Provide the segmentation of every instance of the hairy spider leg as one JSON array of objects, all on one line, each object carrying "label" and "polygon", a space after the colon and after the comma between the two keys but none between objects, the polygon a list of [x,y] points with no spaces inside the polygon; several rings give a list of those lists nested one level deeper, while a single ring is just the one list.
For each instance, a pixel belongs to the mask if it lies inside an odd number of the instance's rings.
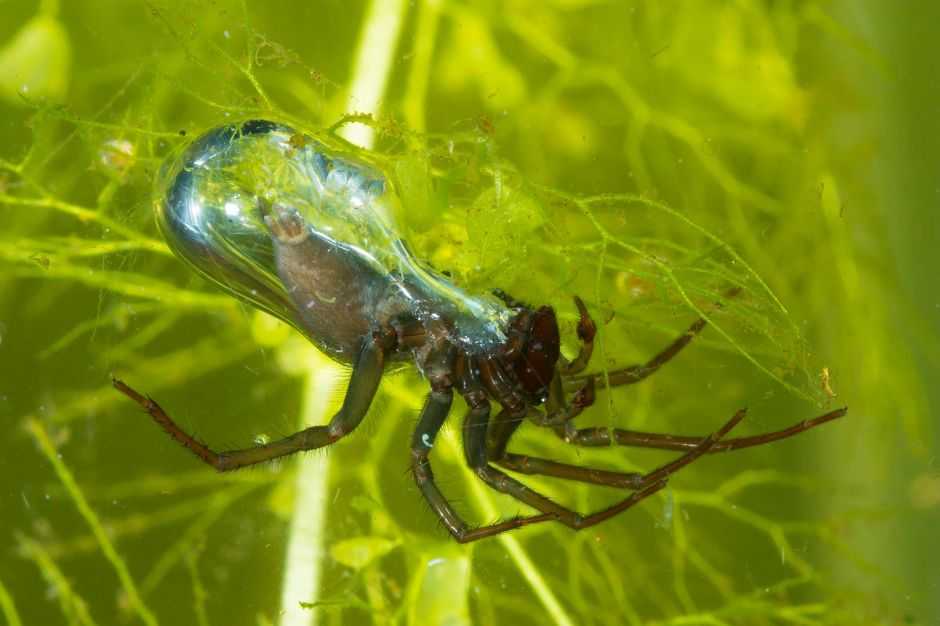
[{"label": "hairy spider leg", "polygon": [[[564,409],[564,395],[556,392],[550,395],[547,416],[531,420],[538,425],[552,427],[563,440],[576,445],[597,447],[617,445],[679,451],[692,449],[702,441],[703,437],[675,435],[599,427],[576,429],[569,421],[593,402],[593,387],[579,385],[599,381],[610,387],[634,384],[650,376],[679,353],[708,324],[704,318],[700,318],[675,340],[646,363],[629,366],[609,373],[606,379],[602,374],[597,373],[563,379],[562,388],[566,390],[578,389],[571,409]],[[811,419],[805,420],[780,430],[753,436],[721,440],[708,453],[722,452],[761,445],[790,437],[830,421],[843,417],[847,412],[846,406]],[[544,466],[531,457],[518,458],[514,455],[508,462],[514,470],[525,473]],[[502,427],[493,434],[506,438],[494,448],[504,450],[512,434]],[[725,299],[733,298],[741,292],[736,286],[724,294]],[[582,309],[582,320],[586,311]]]},{"label": "hairy spider leg", "polygon": [[[527,475],[542,475],[586,483],[619,488],[638,489],[645,483],[643,474],[611,471],[592,468],[506,451],[509,436],[487,442],[491,460],[505,469]],[[612,443],[606,428],[586,428],[575,431],[575,436],[568,442],[587,447],[599,447],[615,445],[684,451],[695,450],[708,437],[691,437],[613,429],[614,439]],[[778,431],[754,436],[720,440],[711,445],[705,453],[710,454],[761,445],[789,437],[845,415],[848,409],[842,408]],[[507,432],[506,427],[499,428],[504,417],[500,413],[489,429],[496,436]],[[507,420],[508,425],[515,420]]]},{"label": "hairy spider leg", "polygon": [[[437,435],[452,407],[454,380],[446,375],[431,376],[432,391],[428,396],[412,437],[411,448],[411,468],[416,483],[431,508],[454,538],[461,544],[481,539],[530,524],[553,520],[554,516],[546,514],[514,518],[475,528],[470,527],[456,512],[440,491],[435,482],[429,456]],[[453,371],[459,389],[473,397],[486,398],[479,381],[480,374],[477,361],[459,352],[455,357]],[[437,359],[444,362],[448,357],[444,354],[438,354]],[[444,372],[443,368],[433,367],[431,371]]]},{"label": "hairy spider leg", "polygon": [[156,402],[136,391],[120,380],[113,379],[114,387],[137,402],[172,438],[191,451],[203,461],[217,470],[223,472],[260,463],[301,451],[316,449],[332,444],[354,430],[365,416],[378,388],[384,370],[385,352],[379,337],[372,337],[365,344],[355,364],[342,406],[327,425],[313,426],[282,439],[251,448],[216,452],[181,429]]},{"label": "hairy spider leg", "polygon": [[[596,447],[617,445],[682,451],[694,448],[704,439],[700,436],[685,436],[600,427],[576,428],[569,419],[560,424],[558,415],[564,415],[564,409],[557,409],[563,412],[532,421],[540,425],[552,427],[558,436],[567,442],[575,445]],[[609,374],[610,387],[636,383],[650,375],[681,351],[706,325],[705,319],[698,319],[686,332],[644,365],[634,365]],[[787,438],[846,415],[848,407],[842,407],[811,419],[804,420],[783,429],[759,435],[722,440],[708,451],[714,453],[756,446]],[[583,403],[586,408],[593,400],[593,392],[588,399],[583,395],[587,388],[583,386],[575,397],[574,408]],[[570,379],[564,383],[603,381],[604,377],[598,373]]]},{"label": "hairy spider leg", "polygon": [[475,528],[470,528],[456,512],[440,491],[435,482],[430,462],[429,455],[438,433],[450,410],[453,397],[452,389],[433,390],[428,396],[412,438],[411,447],[411,462],[412,472],[417,485],[431,508],[454,538],[461,543],[466,543],[495,535],[510,530],[534,523],[554,520],[553,516],[547,514],[514,518]]},{"label": "hairy spider leg", "polygon": [[[707,319],[700,318],[692,324],[684,332],[665,348],[644,364],[636,364],[606,373],[595,373],[566,377],[564,381],[564,388],[569,391],[576,389],[584,384],[587,379],[592,379],[608,388],[618,386],[630,385],[641,381],[653,374],[681,352],[707,325]],[[730,299],[740,294],[740,288],[736,287],[727,291],[724,295],[724,299]],[[715,307],[721,308],[722,302],[715,303]]]},{"label": "hairy spider leg", "polygon": [[[492,442],[489,448],[490,460],[508,470],[528,475],[542,475],[580,482],[618,488],[639,489],[645,486],[650,479],[650,474],[611,471],[570,464],[533,456],[505,451],[509,439]],[[703,451],[699,448],[711,436],[696,438],[693,444],[680,449],[680,451],[700,451],[695,458],[703,454],[714,452],[716,448],[724,444],[724,439],[713,442]],[[671,463],[682,462],[679,466],[666,471],[670,473],[693,460],[682,457]],[[746,410],[742,409],[731,419],[740,420],[745,415]],[[494,421],[494,426],[501,423],[505,417],[500,413]],[[669,463],[656,471],[670,468]]]},{"label": "hairy spider leg", "polygon": [[508,452],[504,452],[503,456],[493,461],[503,468],[518,473],[528,475],[540,475],[596,485],[635,490],[641,488],[644,484],[644,475],[636,472],[620,472],[605,470],[565,463],[543,458]]},{"label": "hairy spider leg", "polygon": [[[593,387],[579,390],[571,407],[565,407],[563,396],[559,407],[557,402],[547,402],[545,415],[537,408],[529,408],[529,421],[541,426],[551,426],[559,437],[571,444],[587,447],[623,446],[682,451],[690,450],[701,444],[705,437],[685,436],[599,427],[576,428],[568,421],[593,402]],[[502,411],[488,426],[487,447],[490,460],[507,469],[524,474],[540,474],[594,484],[626,488],[637,488],[637,474],[608,471],[567,464],[546,459],[508,452],[507,447],[512,436],[522,421]],[[848,408],[843,407],[779,430],[752,436],[726,439],[717,442],[707,450],[709,454],[762,445],[790,437],[844,416]]]},{"label": "hairy spider leg", "polygon": [[584,385],[586,381],[591,380],[608,388],[634,384],[639,382],[652,375],[678,354],[691,342],[693,338],[703,330],[708,323],[703,317],[691,324],[686,331],[646,363],[631,365],[605,374],[599,372],[575,376],[564,380],[565,389],[569,391]]},{"label": "hairy spider leg", "polygon": [[583,515],[556,503],[528,487],[490,464],[486,448],[485,425],[489,418],[489,403],[484,394],[474,395],[466,394],[465,398],[470,408],[464,422],[464,447],[466,459],[472,470],[492,488],[515,498],[575,530],[584,529],[606,520],[626,510],[664,487],[669,476],[704,455],[715,443],[719,441],[744,418],[745,410],[739,411],[720,429],[700,442],[696,447],[670,462],[642,476],[638,490],[623,500],[607,508],[588,515]]}]

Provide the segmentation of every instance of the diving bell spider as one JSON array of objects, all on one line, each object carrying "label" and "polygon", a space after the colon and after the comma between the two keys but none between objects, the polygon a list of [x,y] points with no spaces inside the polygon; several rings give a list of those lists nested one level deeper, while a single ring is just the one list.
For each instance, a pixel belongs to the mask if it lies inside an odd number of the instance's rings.
[{"label": "diving bell spider", "polygon": [[[400,200],[384,174],[326,137],[309,136],[276,121],[252,120],[211,129],[161,169],[157,221],[171,248],[198,271],[233,294],[285,320],[336,361],[353,367],[343,404],[330,422],[257,447],[217,452],[183,431],[157,403],[115,378],[114,387],[138,403],[174,439],[218,471],[228,471],[332,444],[353,431],[366,415],[388,364],[411,361],[429,381],[430,389],[411,441],[411,469],[419,490],[457,542],[468,542],[538,522],[557,521],[575,530],[590,527],[631,507],[664,487],[669,476],[704,455],[764,444],[796,434],[845,415],[845,408],[763,435],[725,439],[746,413],[742,410],[709,436],[678,436],[601,427],[577,428],[573,419],[594,402],[596,386],[626,386],[642,381],[677,355],[707,324],[701,318],[650,361],[602,374],[585,372],[593,350],[596,328],[583,302],[578,297],[580,351],[571,362],[560,355],[558,325],[552,307],[532,308],[502,293],[474,296],[412,256],[389,216]],[[455,511],[435,483],[429,460],[434,441],[450,410],[455,391],[470,407],[463,424],[463,447],[467,465],[485,484],[537,510],[538,514],[471,528]],[[679,457],[645,474],[598,470],[508,451],[510,439],[524,420],[553,431],[562,442],[578,446],[631,446],[679,451]],[[608,508],[584,516],[525,486],[503,470],[627,489],[633,493]],[[492,418],[491,400],[501,406]]]}]

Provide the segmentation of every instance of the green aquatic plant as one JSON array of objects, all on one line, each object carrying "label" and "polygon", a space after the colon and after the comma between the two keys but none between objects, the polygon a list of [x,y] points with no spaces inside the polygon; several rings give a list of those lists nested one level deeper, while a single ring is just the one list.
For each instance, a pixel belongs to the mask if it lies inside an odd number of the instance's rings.
[{"label": "green aquatic plant", "polygon": [[[152,2],[100,20],[113,38],[100,44],[80,26],[96,5],[79,2],[61,8],[47,46],[84,51],[72,66],[59,62],[47,93],[17,95],[0,162],[0,373],[0,414],[11,416],[3,456],[8,464],[2,509],[7,552],[0,566],[0,610],[9,623],[248,623],[864,624],[922,611],[898,600],[912,582],[880,559],[885,554],[847,531],[899,515],[898,504],[857,490],[904,454],[923,459],[931,448],[923,376],[912,355],[895,349],[891,317],[911,315],[886,301],[893,275],[874,256],[880,222],[865,180],[865,151],[830,128],[850,107],[831,50],[849,41],[848,65],[867,67],[882,63],[824,2],[655,3],[521,2],[506,5],[444,1],[373,3],[339,13],[314,6],[289,11],[239,2]],[[751,407],[750,433],[778,428],[837,399],[853,405],[851,420],[772,447],[705,459],[679,474],[668,489],[632,513],[581,534],[547,524],[471,546],[454,546],[424,507],[407,474],[407,437],[425,389],[412,373],[390,378],[360,432],[326,453],[222,477],[200,469],[109,386],[115,372],[155,396],[207,441],[223,445],[262,442],[323,420],[337,400],[342,374],[282,325],[210,287],[175,259],[152,223],[152,182],[161,163],[194,136],[226,120],[274,116],[348,146],[386,173],[401,195],[406,236],[418,255],[477,292],[499,287],[524,300],[556,307],[566,337],[575,337],[574,294],[583,297],[599,322],[598,368],[642,360],[701,314],[712,324],[689,352],[645,384],[604,395],[583,423],[696,434],[712,430],[745,403]],[[467,474],[452,424],[436,449],[442,487],[468,517],[482,522],[519,513],[517,505],[492,493]],[[662,462],[661,453],[589,448],[565,457],[598,467],[637,470]],[[533,486],[582,510],[594,509],[619,494],[534,478]],[[17,1],[3,36],[11,53],[37,7]],[[516,446],[542,456],[560,455],[557,439],[522,428]],[[903,433],[888,446],[871,446],[891,428],[887,416],[900,416]],[[731,284],[744,294],[717,311],[710,304]],[[858,450],[874,452],[850,474],[839,469]],[[887,589],[875,600],[859,601],[870,585]],[[43,55],[31,51],[14,59],[27,68]]]}]

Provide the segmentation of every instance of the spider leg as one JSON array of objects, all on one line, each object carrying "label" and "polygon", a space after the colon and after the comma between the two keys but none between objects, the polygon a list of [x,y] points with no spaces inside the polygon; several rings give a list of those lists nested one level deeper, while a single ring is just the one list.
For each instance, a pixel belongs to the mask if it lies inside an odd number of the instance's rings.
[{"label": "spider leg", "polygon": [[379,385],[383,372],[385,354],[379,339],[373,338],[366,343],[356,362],[341,409],[335,414],[328,425],[313,426],[282,439],[251,448],[216,452],[181,429],[156,402],[142,395],[120,380],[113,379],[114,387],[141,405],[160,427],[179,443],[191,451],[203,461],[219,471],[228,471],[263,462],[305,450],[320,448],[331,444],[354,430],[366,414]]},{"label": "spider leg", "polygon": [[516,415],[504,409],[497,416],[486,428],[486,442],[487,458],[491,460],[501,459],[505,454],[506,448],[511,437],[526,419],[525,414],[521,415]]},{"label": "spider leg", "polygon": [[[706,318],[699,318],[669,345],[644,364],[637,364],[625,367],[614,371],[608,372],[606,376],[602,373],[595,373],[580,375],[568,378],[564,381],[566,390],[573,390],[583,385],[586,380],[592,379],[597,383],[610,387],[629,385],[637,383],[653,374],[677,355],[707,326]],[[724,294],[725,299],[733,298],[740,292],[740,288],[735,287]],[[719,301],[715,306],[719,308],[723,305]]]},{"label": "spider leg", "polygon": [[545,514],[525,517],[519,517],[476,528],[470,528],[456,512],[440,491],[435,482],[429,459],[429,455],[437,435],[450,410],[453,396],[453,390],[449,389],[435,390],[429,394],[412,437],[411,448],[411,468],[416,483],[428,503],[454,538],[461,544],[481,539],[530,524],[554,520],[553,516]]},{"label": "spider leg", "polygon": [[542,495],[490,465],[486,445],[486,434],[490,412],[490,403],[483,394],[467,393],[465,398],[470,406],[463,425],[463,436],[464,452],[468,466],[488,485],[497,491],[504,493],[554,519],[573,527],[578,521],[580,515]]},{"label": "spider leg", "polygon": [[601,470],[566,464],[546,459],[512,453],[506,450],[511,437],[523,420],[503,410],[496,417],[489,425],[487,435],[487,453],[488,459],[506,469],[519,473],[531,475],[544,475],[593,484],[622,488],[637,489],[643,486],[643,475],[638,473],[626,473]]},{"label": "spider leg", "polygon": [[[551,460],[507,452],[508,441],[524,420],[503,409],[487,427],[487,454],[489,459],[504,468],[520,473],[532,475],[544,475],[593,484],[621,488],[638,489],[643,486],[643,474],[608,471],[567,464]],[[546,406],[546,415],[535,409],[529,409],[529,419],[541,427],[552,427],[562,425],[577,415],[593,402],[593,381],[579,391],[570,407],[566,405],[560,383],[561,377],[557,376],[552,380],[551,391]]]},{"label": "spider leg", "polygon": [[745,411],[739,411],[719,430],[699,442],[697,446],[674,460],[642,476],[636,491],[625,499],[607,508],[589,515],[582,515],[558,504],[523,484],[490,464],[486,442],[486,429],[489,419],[489,403],[483,395],[473,396],[468,394],[467,399],[470,409],[465,420],[463,432],[464,447],[467,463],[482,480],[495,490],[505,493],[574,529],[587,528],[626,510],[664,487],[669,476],[703,455],[744,417]]},{"label": "spider leg", "polygon": [[[509,452],[505,450],[509,437],[489,445],[490,459],[502,467],[515,472],[528,475],[542,475],[580,482],[618,488],[639,489],[648,483],[652,476],[633,472],[619,472],[574,465],[543,458]],[[708,438],[698,437],[681,448],[675,448],[681,451],[694,451]],[[500,413],[489,428],[494,432],[503,432],[494,428],[505,419],[504,413]],[[717,448],[722,446],[729,440],[721,440],[713,443],[704,453],[715,452]],[[678,468],[668,464],[656,471],[675,472]],[[683,462],[682,466],[694,460],[681,457],[672,463]],[[734,417],[743,416],[744,409]]]},{"label": "spider leg", "polygon": [[496,462],[503,468],[517,473],[529,475],[542,475],[591,484],[618,488],[633,489],[640,489],[645,483],[643,474],[632,472],[620,472],[604,470],[559,462],[553,460],[508,452]]},{"label": "spider leg", "polygon": [[[680,451],[694,449],[703,441],[703,437],[684,436],[617,429],[610,429],[605,427],[575,428],[570,422],[555,429],[556,434],[568,443],[588,447],[599,447],[615,445]],[[707,451],[710,453],[723,452],[761,445],[790,437],[846,415],[848,407],[843,407],[813,418],[802,421],[783,429],[752,436],[728,439],[717,442]]]}]

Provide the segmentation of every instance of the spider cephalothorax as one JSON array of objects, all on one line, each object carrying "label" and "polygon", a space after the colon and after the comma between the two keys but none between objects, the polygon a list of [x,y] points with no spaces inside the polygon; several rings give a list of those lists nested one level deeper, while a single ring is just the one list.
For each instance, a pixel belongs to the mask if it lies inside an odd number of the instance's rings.
[{"label": "spider cephalothorax", "polygon": [[[575,529],[591,526],[622,512],[665,486],[668,477],[704,454],[758,445],[790,436],[846,414],[842,408],[779,431],[734,439],[723,438],[744,416],[743,409],[709,436],[680,436],[606,428],[577,428],[572,420],[593,402],[596,386],[630,385],[646,378],[679,353],[707,325],[702,318],[647,363],[585,375],[592,353],[596,329],[584,303],[577,297],[579,352],[569,360],[560,355],[559,325],[552,307],[531,308],[504,294],[474,296],[412,257],[390,217],[399,200],[381,172],[344,151],[277,123],[257,120],[210,130],[164,168],[158,186],[158,223],[174,251],[203,274],[230,292],[287,321],[332,358],[353,368],[343,405],[328,425],[314,426],[280,440],[253,447],[217,453],[185,432],[154,402],[117,379],[113,385],[143,406],[164,431],[221,472],[332,444],[355,429],[366,414],[390,361],[411,361],[424,374],[431,388],[410,443],[412,476],[431,507],[458,541],[471,541],[532,523],[556,521]],[[428,460],[436,436],[450,411],[455,391],[463,397],[469,408],[462,427],[466,464],[488,485],[535,509],[538,513],[475,528],[468,526],[438,489]],[[605,471],[509,452],[510,438],[524,421],[553,430],[561,443],[585,446],[639,446],[681,451],[675,459],[646,474]],[[631,493],[613,506],[584,516],[530,489],[504,470],[622,488]],[[716,296],[719,306],[738,292],[732,290]],[[491,402],[502,407],[493,415]]]}]

